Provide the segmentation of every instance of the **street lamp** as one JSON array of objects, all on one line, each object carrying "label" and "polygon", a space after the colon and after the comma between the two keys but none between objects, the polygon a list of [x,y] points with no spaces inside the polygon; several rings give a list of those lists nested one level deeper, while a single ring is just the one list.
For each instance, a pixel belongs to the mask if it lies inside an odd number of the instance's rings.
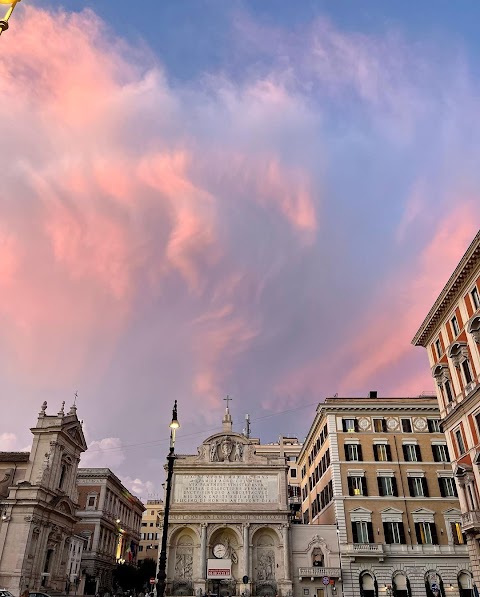
[{"label": "street lamp", "polygon": [[8,22],[11,15],[16,6],[20,0],[0,0],[0,5],[10,5],[10,7],[7,11],[4,17],[0,21],[0,35],[10,27]]},{"label": "street lamp", "polygon": [[180,426],[177,417],[177,402],[175,399],[172,415],[172,420],[169,425],[170,429],[170,444],[169,453],[167,457],[167,480],[164,511],[161,550],[159,560],[159,566],[157,578],[157,597],[164,597],[166,586],[167,541],[169,514],[170,507],[171,489],[174,461],[175,460],[174,451],[176,431]]}]

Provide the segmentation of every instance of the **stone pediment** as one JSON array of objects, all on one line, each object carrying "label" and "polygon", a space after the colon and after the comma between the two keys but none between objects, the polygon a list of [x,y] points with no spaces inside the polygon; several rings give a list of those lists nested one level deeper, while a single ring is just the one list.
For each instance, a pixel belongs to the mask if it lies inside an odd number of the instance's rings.
[{"label": "stone pediment", "polygon": [[400,510],[392,507],[388,507],[380,511],[381,514],[388,515],[398,514],[400,515],[404,513]]},{"label": "stone pediment", "polygon": [[87,445],[84,436],[82,428],[78,421],[68,426],[64,430],[68,436],[72,439],[74,443],[81,447],[83,451],[87,450]]},{"label": "stone pediment", "polygon": [[435,512],[429,509],[425,508],[421,507],[423,508],[419,508],[412,511],[412,514],[418,514],[416,515],[426,514],[431,515],[435,514]]},{"label": "stone pediment", "polygon": [[239,434],[231,433],[219,433],[208,438],[198,449],[198,455],[195,460],[198,462],[213,463],[251,463],[258,462],[265,463],[265,458],[255,455],[255,445],[249,443],[248,439]]}]

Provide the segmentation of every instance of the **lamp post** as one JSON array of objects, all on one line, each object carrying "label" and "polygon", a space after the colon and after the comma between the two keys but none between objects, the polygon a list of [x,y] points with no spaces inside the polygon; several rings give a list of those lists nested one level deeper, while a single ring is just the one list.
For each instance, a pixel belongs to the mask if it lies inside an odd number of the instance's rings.
[{"label": "lamp post", "polygon": [[0,5],[10,5],[10,7],[7,11],[4,17],[0,21],[0,35],[10,27],[8,21],[16,6],[20,0],[0,0]]},{"label": "lamp post", "polygon": [[180,426],[177,417],[177,402],[175,399],[172,416],[172,420],[170,424],[170,446],[169,453],[167,457],[167,480],[162,534],[161,549],[159,559],[159,566],[157,578],[157,597],[164,597],[166,586],[167,540],[172,480],[174,462],[175,458],[174,453],[175,439],[176,431]]}]

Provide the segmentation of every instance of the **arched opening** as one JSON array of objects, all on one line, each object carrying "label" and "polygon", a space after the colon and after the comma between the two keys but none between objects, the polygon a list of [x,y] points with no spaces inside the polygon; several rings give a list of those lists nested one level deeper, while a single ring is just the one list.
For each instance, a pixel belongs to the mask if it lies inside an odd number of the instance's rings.
[{"label": "arched opening", "polygon": [[410,586],[407,576],[404,572],[399,571],[399,572],[394,573],[392,580],[392,585],[393,593],[394,597],[411,597],[411,593]]},{"label": "arched opening", "polygon": [[473,581],[471,573],[467,571],[461,571],[458,575],[458,584],[460,597],[474,597]]},{"label": "arched opening", "polygon": [[173,545],[170,546],[170,552],[173,556],[169,563],[170,574],[169,575],[172,580],[171,595],[178,596],[194,595],[194,589],[193,583],[194,573],[194,556],[195,536],[193,530],[184,528],[173,539]]},{"label": "arched opening", "polygon": [[241,554],[241,547],[238,536],[233,529],[226,527],[215,530],[210,539],[209,550],[209,558],[230,561],[231,569],[231,578],[211,578],[208,582],[208,590],[220,597],[229,597],[236,594],[237,580],[241,578],[240,562]]},{"label": "arched opening", "polygon": [[315,547],[312,553],[312,565],[315,567],[323,567],[324,565],[324,555],[320,547]]},{"label": "arched opening", "polygon": [[445,591],[442,578],[435,570],[431,570],[426,572],[425,579],[426,597],[445,597]]},{"label": "arched opening", "polygon": [[277,592],[277,571],[276,552],[278,544],[278,539],[275,533],[270,529],[265,528],[258,531],[254,536],[254,569],[255,591],[256,595],[267,597],[274,597]]},{"label": "arched opening", "polygon": [[375,576],[369,572],[361,572],[359,581],[360,589],[360,593],[361,597],[378,597],[378,587]]}]

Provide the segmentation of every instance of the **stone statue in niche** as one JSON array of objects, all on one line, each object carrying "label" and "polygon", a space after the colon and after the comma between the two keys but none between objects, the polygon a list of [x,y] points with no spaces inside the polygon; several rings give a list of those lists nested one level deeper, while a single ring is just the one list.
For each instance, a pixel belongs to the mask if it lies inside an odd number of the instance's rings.
[{"label": "stone statue in niche", "polygon": [[45,453],[44,460],[41,469],[39,470],[36,482],[37,485],[42,483],[45,479],[48,471],[49,471],[50,467],[50,455],[49,453]]}]

